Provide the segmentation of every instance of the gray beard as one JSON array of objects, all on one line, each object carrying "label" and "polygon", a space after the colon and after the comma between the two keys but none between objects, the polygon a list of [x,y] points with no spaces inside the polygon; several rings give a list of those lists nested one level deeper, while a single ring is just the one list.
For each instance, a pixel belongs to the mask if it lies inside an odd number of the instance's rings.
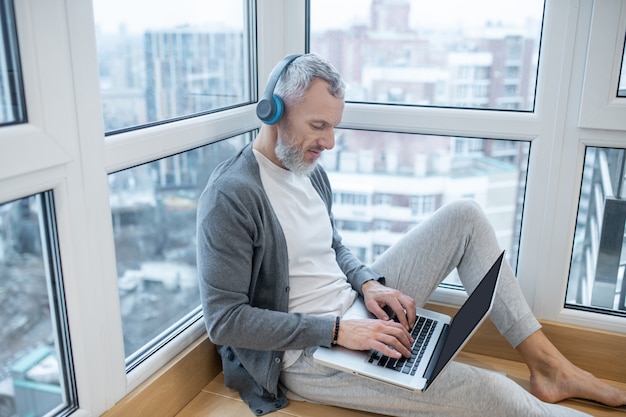
[{"label": "gray beard", "polygon": [[287,169],[297,175],[309,175],[315,168],[316,162],[310,164],[305,162],[302,154],[299,149],[283,142],[283,141],[279,139],[276,144],[275,151],[276,156]]}]

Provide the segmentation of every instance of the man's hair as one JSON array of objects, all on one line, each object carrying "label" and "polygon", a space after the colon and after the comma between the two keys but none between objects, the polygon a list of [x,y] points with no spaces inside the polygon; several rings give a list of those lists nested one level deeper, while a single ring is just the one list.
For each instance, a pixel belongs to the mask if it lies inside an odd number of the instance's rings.
[{"label": "man's hair", "polygon": [[285,69],[276,86],[274,93],[280,97],[286,103],[294,103],[299,101],[305,94],[314,78],[319,78],[328,83],[328,89],[330,94],[337,98],[343,99],[345,94],[345,84],[341,76],[329,61],[315,54],[310,53],[301,56],[296,59]]}]

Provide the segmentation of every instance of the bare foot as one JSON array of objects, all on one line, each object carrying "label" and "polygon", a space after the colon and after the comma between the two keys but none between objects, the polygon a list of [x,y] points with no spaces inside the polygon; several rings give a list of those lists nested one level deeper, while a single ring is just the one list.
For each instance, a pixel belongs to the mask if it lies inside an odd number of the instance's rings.
[{"label": "bare foot", "polygon": [[553,403],[569,398],[580,398],[595,401],[612,407],[626,405],[626,392],[603,382],[590,373],[583,370],[573,365],[567,359],[563,358],[565,361],[560,363],[557,367],[552,366],[542,367],[538,369],[531,369],[530,386],[530,392],[543,401]]},{"label": "bare foot", "polygon": [[527,364],[531,373],[530,382],[530,392],[543,401],[553,403],[568,398],[580,398],[595,401],[612,407],[626,405],[626,392],[601,381],[592,374],[577,367],[561,354],[549,341],[542,331],[538,331],[527,338],[517,348]]}]

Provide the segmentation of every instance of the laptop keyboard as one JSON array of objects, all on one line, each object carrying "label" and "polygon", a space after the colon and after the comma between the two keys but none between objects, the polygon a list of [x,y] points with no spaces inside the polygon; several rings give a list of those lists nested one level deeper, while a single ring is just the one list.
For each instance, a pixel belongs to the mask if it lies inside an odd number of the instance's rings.
[{"label": "laptop keyboard", "polygon": [[401,372],[405,374],[414,375],[422,358],[428,342],[431,338],[437,322],[435,320],[423,317],[419,317],[416,321],[411,333],[414,340],[411,357],[407,358],[403,357],[399,359],[391,358],[373,349],[368,359],[368,362],[374,364]]}]

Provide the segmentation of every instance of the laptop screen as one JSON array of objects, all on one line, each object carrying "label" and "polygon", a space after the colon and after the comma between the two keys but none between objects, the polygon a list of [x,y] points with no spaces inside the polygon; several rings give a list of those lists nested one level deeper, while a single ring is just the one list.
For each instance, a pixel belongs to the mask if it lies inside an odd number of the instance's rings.
[{"label": "laptop screen", "polygon": [[447,338],[443,344],[442,350],[431,373],[427,376],[428,382],[433,381],[451,359],[465,343],[491,309],[499,275],[500,268],[504,253],[503,251],[499,257],[471,295],[467,299],[455,316],[452,321],[449,328]]}]

